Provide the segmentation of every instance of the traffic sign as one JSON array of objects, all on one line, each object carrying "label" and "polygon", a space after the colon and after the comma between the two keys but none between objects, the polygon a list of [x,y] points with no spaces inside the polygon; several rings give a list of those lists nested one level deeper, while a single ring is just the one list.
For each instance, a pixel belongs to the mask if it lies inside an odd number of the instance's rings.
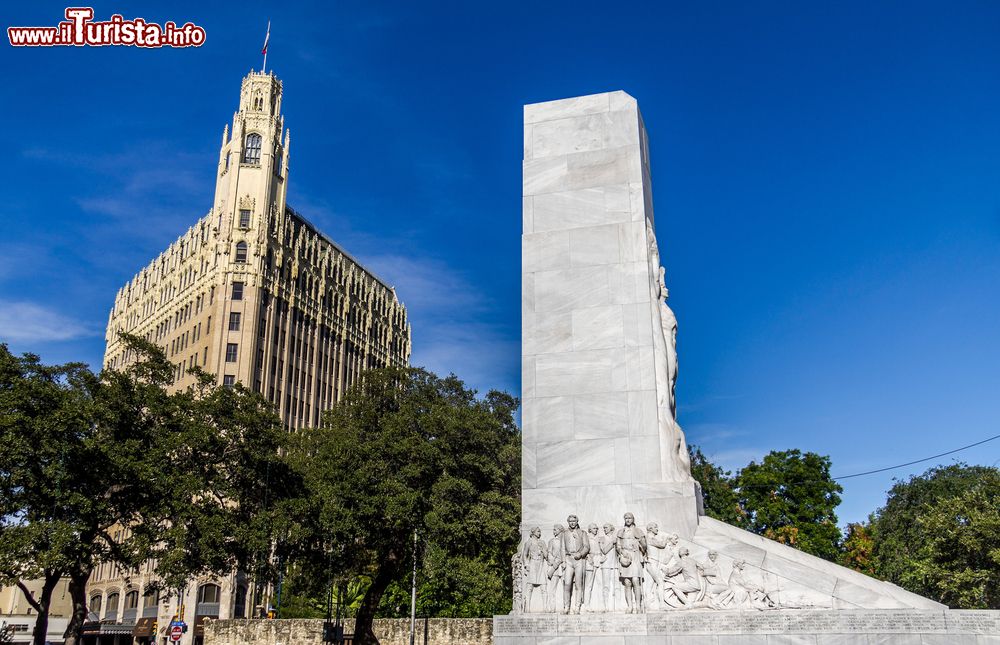
[{"label": "traffic sign", "polygon": [[174,642],[181,640],[183,632],[183,628],[181,624],[176,624],[176,623],[170,626],[169,636],[170,640]]}]

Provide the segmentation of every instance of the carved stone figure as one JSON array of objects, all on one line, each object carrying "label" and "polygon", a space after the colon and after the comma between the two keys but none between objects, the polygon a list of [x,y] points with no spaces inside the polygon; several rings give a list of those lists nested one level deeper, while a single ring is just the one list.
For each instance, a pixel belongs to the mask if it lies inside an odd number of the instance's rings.
[{"label": "carved stone figure", "polygon": [[741,560],[734,563],[729,580],[729,586],[734,594],[734,600],[737,605],[759,609],[767,609],[779,607],[769,596],[768,592],[761,586],[754,583],[749,579],[745,570],[746,562]]},{"label": "carved stone figure", "polygon": [[642,562],[646,553],[646,539],[641,529],[635,525],[634,515],[628,511],[624,516],[624,527],[617,531],[616,552],[618,557],[619,579],[624,587],[624,594],[627,607],[627,613],[643,613],[644,609],[642,589]]},{"label": "carved stone figure", "polygon": [[587,556],[586,565],[586,575],[583,609],[589,612],[595,611],[596,609],[593,597],[593,589],[598,576],[598,572],[604,559],[604,555],[601,548],[601,541],[599,536],[600,530],[599,526],[595,523],[591,523],[588,527],[589,552]]},{"label": "carved stone figure", "polygon": [[512,613],[521,613],[524,611],[523,594],[525,569],[519,553],[515,551],[511,560],[511,565],[513,586]]},{"label": "carved stone figure", "polygon": [[661,449],[661,468],[664,479],[670,481],[691,481],[690,460],[683,432],[676,421],[676,405],[675,396],[677,372],[676,334],[677,324],[676,318],[666,302],[668,294],[664,281],[664,270],[660,263],[660,258],[652,224],[647,218],[646,227],[648,250],[648,263],[650,279],[651,312],[654,323],[653,346],[657,402],[657,410]]},{"label": "carved stone figure", "polygon": [[548,565],[547,571],[548,585],[546,611],[555,612],[558,594],[565,566],[562,550],[561,535],[565,529],[562,525],[556,523],[553,527],[553,538],[548,541],[547,559]]},{"label": "carved stone figure", "polygon": [[680,606],[691,606],[698,600],[702,590],[702,582],[697,565],[691,557],[689,551],[686,547],[682,547],[678,550],[677,557],[665,571],[667,577],[664,582],[665,591],[664,600],[667,604],[675,607]]},{"label": "carved stone figure", "polygon": [[568,527],[560,536],[565,567],[563,578],[564,591],[563,614],[579,613],[583,602],[586,576],[587,556],[590,549],[589,534],[579,526],[579,521],[577,515],[571,515],[567,517]]},{"label": "carved stone figure", "polygon": [[620,586],[618,582],[618,575],[617,558],[610,555],[615,548],[616,542],[616,531],[614,525],[606,522],[603,526],[603,534],[600,539],[600,545],[601,561],[600,565],[602,592],[602,606],[604,611],[615,611],[617,605],[616,600],[618,596],[617,592]]},{"label": "carved stone figure", "polygon": [[657,299],[660,310],[660,322],[661,332],[665,340],[667,364],[668,389],[667,394],[669,398],[667,402],[672,417],[676,419],[676,384],[678,368],[678,357],[676,348],[677,328],[676,316],[668,305],[669,292],[665,284],[665,268],[661,265],[658,270],[658,288]]},{"label": "carved stone figure", "polygon": [[721,608],[725,607],[733,602],[735,594],[728,584],[723,580],[719,563],[717,562],[718,553],[711,549],[708,553],[708,560],[698,563],[697,567],[704,582],[704,590],[699,600],[707,599],[713,608]]},{"label": "carved stone figure", "polygon": [[659,600],[662,596],[663,567],[667,564],[672,554],[666,548],[668,544],[668,538],[666,534],[660,534],[657,522],[652,522],[647,525],[647,553],[644,580],[648,587],[644,590],[644,596],[647,600],[647,606],[651,609],[659,609]]},{"label": "carved stone figure", "polygon": [[529,538],[525,541],[520,555],[520,559],[524,573],[524,611],[531,611],[532,595],[537,588],[541,590],[543,611],[547,605],[547,589],[546,562],[548,558],[548,547],[541,538],[541,528],[536,526],[531,529]]}]

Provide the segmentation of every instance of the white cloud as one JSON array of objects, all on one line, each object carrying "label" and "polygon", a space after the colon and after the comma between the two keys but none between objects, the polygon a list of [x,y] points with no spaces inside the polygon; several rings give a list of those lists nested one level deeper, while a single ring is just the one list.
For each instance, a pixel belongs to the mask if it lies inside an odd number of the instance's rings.
[{"label": "white cloud", "polygon": [[79,338],[96,336],[100,334],[99,330],[63,315],[51,309],[34,303],[0,300],[0,341],[27,342],[65,341]]}]

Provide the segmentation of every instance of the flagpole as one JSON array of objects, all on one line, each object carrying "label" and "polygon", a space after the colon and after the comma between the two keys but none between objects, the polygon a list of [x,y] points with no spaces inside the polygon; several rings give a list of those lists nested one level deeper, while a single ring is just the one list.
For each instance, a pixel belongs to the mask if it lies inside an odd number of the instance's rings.
[{"label": "flagpole", "polygon": [[269,42],[269,38],[270,20],[268,23],[265,40],[264,46],[262,51],[263,55],[263,63],[261,73],[265,73],[266,67],[267,51]]}]

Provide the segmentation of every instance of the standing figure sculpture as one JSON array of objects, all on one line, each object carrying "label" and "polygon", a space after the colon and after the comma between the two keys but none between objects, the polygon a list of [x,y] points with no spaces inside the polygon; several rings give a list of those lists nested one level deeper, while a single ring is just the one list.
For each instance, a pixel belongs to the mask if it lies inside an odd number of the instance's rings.
[{"label": "standing figure sculpture", "polygon": [[593,589],[598,576],[598,572],[604,559],[601,548],[601,541],[599,537],[600,527],[595,523],[591,523],[588,527],[589,552],[586,561],[586,572],[584,598],[584,609],[589,612],[595,611],[593,596]]},{"label": "standing figure sculpture", "polygon": [[676,420],[677,405],[675,397],[678,361],[676,347],[677,320],[666,301],[669,295],[665,282],[665,271],[660,264],[660,258],[652,224],[647,218],[646,223],[648,270],[650,281],[651,312],[654,323],[653,347],[657,403],[657,415],[660,434],[662,475],[666,481],[691,481],[690,460],[683,432]]},{"label": "standing figure sculpture", "polygon": [[663,579],[663,568],[668,562],[672,553],[667,549],[668,543],[668,535],[660,534],[657,522],[650,522],[647,526],[647,554],[644,577],[644,582],[648,585],[644,592],[647,608],[652,609],[658,609],[663,593],[662,583]]},{"label": "standing figure sculpture", "polygon": [[614,611],[616,607],[617,592],[619,587],[618,576],[617,558],[610,555],[615,549],[616,541],[616,533],[614,525],[606,522],[603,526],[604,535],[600,539],[601,564],[600,562],[603,607],[603,611]]},{"label": "standing figure sculpture", "polygon": [[627,607],[627,613],[640,613],[644,611],[642,587],[642,563],[646,553],[646,539],[641,529],[635,525],[634,514],[625,512],[624,519],[624,527],[617,532],[616,549],[619,567],[619,579],[624,587],[624,594]]},{"label": "standing figure sculpture", "polygon": [[524,588],[524,580],[525,568],[520,553],[515,551],[511,560],[513,589],[512,608],[512,613],[523,613],[525,609],[523,594]]},{"label": "standing figure sculpture", "polygon": [[552,612],[556,611],[557,600],[565,567],[562,548],[561,534],[565,531],[563,525],[557,524],[553,526],[553,537],[549,541],[547,547],[547,558],[548,566],[547,571],[548,587],[546,611]]},{"label": "standing figure sculpture", "polygon": [[543,611],[547,605],[547,595],[546,562],[548,558],[548,547],[541,538],[541,528],[536,526],[531,529],[529,538],[525,541],[520,556],[524,574],[523,612],[531,611],[531,603],[533,594],[536,589],[540,589],[541,593]]},{"label": "standing figure sculpture", "polygon": [[564,593],[563,614],[579,613],[583,602],[585,585],[587,558],[590,549],[589,534],[580,527],[578,517],[570,514],[567,519],[568,527],[561,536],[563,558],[565,565],[563,577]]}]

